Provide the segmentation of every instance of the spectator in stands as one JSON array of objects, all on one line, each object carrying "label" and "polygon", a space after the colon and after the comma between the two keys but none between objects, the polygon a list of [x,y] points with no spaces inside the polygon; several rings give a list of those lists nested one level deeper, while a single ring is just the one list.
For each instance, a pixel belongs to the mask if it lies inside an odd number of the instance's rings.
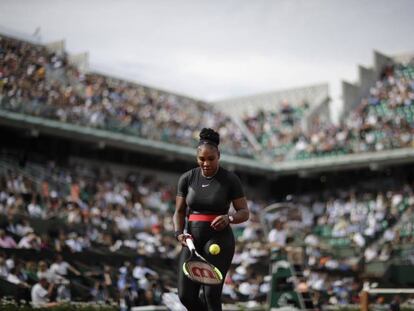
[{"label": "spectator in stands", "polygon": [[49,283],[46,278],[40,278],[38,283],[35,284],[32,288],[31,292],[32,306],[35,308],[53,307],[58,305],[58,303],[56,302],[50,302],[50,299],[53,293],[54,288],[54,284],[53,283]]},{"label": "spectator in stands", "polygon": [[119,269],[119,272],[117,284],[118,289],[121,308],[125,307],[129,308],[132,306],[139,305],[142,298],[143,293],[139,291],[138,287],[137,282],[135,282],[131,275],[130,265],[131,264],[127,263]]},{"label": "spectator in stands", "polygon": [[88,236],[84,237],[80,236],[75,232],[71,232],[68,237],[68,238],[65,242],[72,252],[82,252],[82,250],[87,248],[91,245],[90,244]]},{"label": "spectator in stands", "polygon": [[110,289],[114,287],[115,286],[114,275],[113,277],[113,272],[110,266],[106,265],[104,267],[103,280],[103,285]]},{"label": "spectator in stands", "polygon": [[58,284],[60,280],[62,277],[55,274],[49,269],[47,264],[46,261],[41,260],[38,264],[37,277],[39,280],[43,278],[48,279],[46,280],[50,283]]},{"label": "spectator in stands", "polygon": [[27,283],[22,274],[19,266],[15,267],[14,267],[9,270],[8,273],[6,280],[9,282],[23,287],[30,288],[30,285]]},{"label": "spectator in stands", "polygon": [[145,274],[146,276],[148,274],[158,278],[158,274],[156,272],[145,265],[145,260],[142,258],[138,258],[136,261],[136,265],[133,269],[132,275],[139,283],[141,279],[145,278]]},{"label": "spectator in stands", "polygon": [[28,283],[33,284],[33,283],[38,281],[37,274],[37,269],[36,265],[34,261],[32,261],[30,260],[25,262],[24,267],[21,272],[25,275],[25,279]]},{"label": "spectator in stands", "polygon": [[68,246],[66,242],[69,239],[64,231],[60,231],[57,238],[54,241],[54,249],[57,253],[61,253],[66,250],[69,251],[71,251],[70,247]]},{"label": "spectator in stands", "polygon": [[57,283],[56,294],[56,301],[61,302],[61,301],[65,301],[67,302],[71,301],[71,293],[69,285],[69,282],[61,278],[60,283]]},{"label": "spectator in stands", "polygon": [[16,248],[17,246],[17,245],[15,241],[11,236],[7,235],[3,229],[0,229],[0,247],[5,248]]},{"label": "spectator in stands", "polygon": [[11,232],[21,237],[26,235],[29,233],[33,233],[33,228],[31,227],[29,222],[28,219],[23,219],[16,221],[12,227],[9,227],[13,230]]},{"label": "spectator in stands", "polygon": [[391,311],[400,311],[400,307],[401,299],[399,295],[395,295],[392,300],[390,304],[389,309]]},{"label": "spectator in stands", "polygon": [[68,272],[70,271],[76,275],[76,276],[80,276],[81,274],[76,268],[64,260],[61,254],[57,254],[54,262],[50,267],[50,272],[54,274],[61,277],[66,278],[68,277]]},{"label": "spectator in stands", "polygon": [[92,300],[95,302],[104,303],[108,301],[109,299],[109,293],[106,286],[100,281],[95,281],[93,288],[92,288],[90,294],[91,292]]},{"label": "spectator in stands", "polygon": [[52,239],[49,234],[45,233],[43,233],[40,238],[41,240],[40,249],[43,250],[49,250],[49,251],[53,250],[53,243]]},{"label": "spectator in stands", "polygon": [[149,305],[159,305],[162,303],[162,299],[164,292],[163,288],[159,280],[152,280],[146,296],[146,300]]},{"label": "spectator in stands", "polygon": [[27,249],[32,249],[39,250],[41,245],[41,242],[40,237],[39,237],[32,231],[27,231],[27,232],[20,240],[17,246],[18,248]]},{"label": "spectator in stands", "polygon": [[42,218],[44,218],[45,214],[43,210],[39,204],[37,202],[36,196],[34,195],[31,202],[27,207],[28,212],[31,217]]},{"label": "spectator in stands", "polygon": [[274,224],[274,228],[269,232],[268,237],[269,246],[274,249],[283,249],[286,247],[287,237],[287,233],[284,227],[285,227],[285,223],[279,220],[275,220]]},{"label": "spectator in stands", "polygon": [[0,276],[1,278],[6,279],[8,274],[9,268],[7,266],[5,258],[3,255],[0,255]]}]

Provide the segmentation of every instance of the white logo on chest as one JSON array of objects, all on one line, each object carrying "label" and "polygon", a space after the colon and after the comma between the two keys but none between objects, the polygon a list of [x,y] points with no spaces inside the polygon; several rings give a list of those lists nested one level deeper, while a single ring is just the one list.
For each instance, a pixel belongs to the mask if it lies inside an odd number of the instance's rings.
[{"label": "white logo on chest", "polygon": [[211,184],[202,184],[202,186],[201,184],[202,188],[207,187]]}]

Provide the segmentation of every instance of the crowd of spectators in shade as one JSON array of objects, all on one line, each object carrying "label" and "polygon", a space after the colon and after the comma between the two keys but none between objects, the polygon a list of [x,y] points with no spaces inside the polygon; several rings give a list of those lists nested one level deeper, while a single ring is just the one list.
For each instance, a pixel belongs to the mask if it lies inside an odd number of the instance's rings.
[{"label": "crowd of spectators in shade", "polygon": [[[123,176],[115,175],[109,170],[92,169],[82,165],[69,169],[64,169],[51,162],[44,166],[37,164],[27,164],[23,173],[10,167],[1,173],[0,204],[0,216],[3,220],[0,232],[0,245],[4,248],[26,249],[39,251],[48,250],[57,254],[66,253],[80,253],[88,251],[99,251],[109,254],[132,254],[137,258],[117,266],[105,266],[84,268],[81,276],[78,261],[72,263],[70,271],[72,278],[68,278],[68,282],[84,287],[83,277],[88,277],[96,281],[93,288],[89,288],[91,297],[94,295],[117,301],[124,305],[161,304],[162,293],[175,291],[174,280],[169,280],[170,274],[166,275],[157,267],[145,264],[145,258],[160,258],[170,267],[174,264],[181,247],[173,237],[172,216],[174,208],[175,187],[161,182],[156,179],[139,173],[130,173]],[[269,278],[264,279],[268,272],[268,252],[261,250],[266,238],[261,233],[258,215],[263,206],[250,200],[249,204],[253,215],[248,224],[237,227],[239,245],[236,252],[234,265],[226,280],[226,301],[257,299],[263,302],[266,298],[264,284],[269,284]],[[71,296],[69,285],[51,275],[47,278],[48,284],[55,284],[54,301],[61,301]],[[44,221],[43,228],[48,222],[63,223],[57,228],[40,233],[32,223],[35,220]],[[52,269],[52,263],[42,260],[33,269]],[[106,269],[112,276],[110,283],[104,279],[94,278],[96,273],[100,276]],[[261,267],[259,274],[250,267],[255,264]],[[262,291],[257,290],[254,295],[251,286],[262,287]],[[43,175],[31,175],[41,171]],[[59,289],[64,297],[57,295]],[[38,277],[31,281],[39,281]]]},{"label": "crowd of spectators in shade", "polygon": [[411,246],[414,240],[414,228],[413,224],[414,216],[414,198],[410,196],[409,201],[408,208],[400,215],[398,223],[394,226],[387,229],[378,241],[377,241],[366,248],[364,253],[366,262],[378,261],[399,263],[406,264],[414,264],[414,250]]},{"label": "crowd of spectators in shade", "polygon": [[[167,280],[159,269],[145,263],[145,258],[160,258],[168,265],[173,265],[180,247],[173,237],[172,218],[174,195],[174,186],[159,182],[156,178],[137,173],[129,173],[123,176],[112,173],[110,169],[96,169],[81,164],[66,170],[50,162],[46,165],[27,164],[23,173],[11,168],[2,172],[0,198],[0,214],[3,219],[0,235],[0,247],[21,249],[50,250],[57,254],[64,252],[81,253],[90,250],[99,250],[108,254],[133,253],[136,259],[124,262],[117,266],[82,267],[81,263],[73,262],[64,274],[57,273],[52,261],[42,260],[36,264],[11,258],[16,264],[0,268],[3,279],[16,281],[14,274],[9,278],[10,267],[28,265],[36,271],[51,271],[44,274],[48,284],[54,284],[53,301],[60,301],[71,297],[70,284],[85,286],[82,278],[87,277],[92,279],[87,288],[93,300],[106,301],[114,300],[124,305],[162,304],[163,294],[175,291],[173,282]],[[363,286],[357,276],[361,263],[367,263],[374,259],[387,260],[392,249],[379,246],[370,242],[379,238],[394,242],[402,227],[392,226],[401,214],[407,215],[414,205],[413,189],[409,184],[397,190],[379,191],[360,191],[347,190],[327,192],[321,195],[304,194],[287,199],[297,208],[285,209],[269,217],[269,221],[277,219],[275,226],[266,237],[258,215],[266,203],[248,201],[252,216],[247,223],[233,227],[237,240],[236,250],[232,266],[225,281],[224,302],[253,301],[264,302],[270,287],[270,277],[268,269],[271,248],[281,247],[298,258],[298,263],[304,267],[301,288],[311,291],[326,303],[350,303],[355,302],[358,285]],[[62,220],[65,226],[55,232],[37,232],[31,224],[34,219],[49,221]],[[348,246],[356,251],[352,256],[338,257],[332,250],[337,246]],[[39,277],[31,279],[32,283],[27,282],[27,278],[18,271],[21,286],[32,285],[39,281]],[[42,176],[32,176],[31,172],[44,172]],[[107,271],[107,277],[95,277]],[[371,255],[375,245],[377,251]]]},{"label": "crowd of spectators in shade", "polygon": [[231,119],[205,103],[181,96],[145,87],[122,80],[98,74],[84,74],[68,63],[65,53],[51,53],[44,47],[6,37],[0,35],[0,95],[2,99],[1,106],[6,109],[91,127],[106,129],[153,140],[193,147],[198,137],[198,132],[201,127],[214,127],[221,135],[223,152],[246,157],[254,157],[253,149],[241,131]]},{"label": "crowd of spectators in shade", "polygon": [[[267,234],[271,246],[282,248],[288,252],[292,260],[298,259],[304,268],[303,274],[305,278],[302,285],[317,294],[327,303],[355,303],[364,281],[358,278],[365,265],[375,260],[386,262],[393,256],[401,257],[400,253],[394,254],[399,246],[411,241],[414,234],[413,227],[411,223],[414,205],[414,185],[408,183],[404,184],[397,182],[392,187],[388,185],[380,189],[357,187],[349,189],[333,189],[320,194],[310,193],[289,197],[286,203],[289,207],[281,210],[269,217],[275,220],[274,228]],[[411,247],[407,249],[411,254],[405,258],[414,258]],[[347,251],[343,254],[334,250]],[[374,181],[377,186],[382,182]]]}]

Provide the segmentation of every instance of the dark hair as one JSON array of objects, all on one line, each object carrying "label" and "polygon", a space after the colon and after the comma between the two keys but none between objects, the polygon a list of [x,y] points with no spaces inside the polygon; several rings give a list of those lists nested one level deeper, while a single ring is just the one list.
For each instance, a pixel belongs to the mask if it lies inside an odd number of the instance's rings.
[{"label": "dark hair", "polygon": [[206,144],[212,145],[216,147],[217,148],[220,142],[220,138],[219,133],[210,128],[203,128],[200,133],[199,136],[200,138],[198,146],[200,146]]}]

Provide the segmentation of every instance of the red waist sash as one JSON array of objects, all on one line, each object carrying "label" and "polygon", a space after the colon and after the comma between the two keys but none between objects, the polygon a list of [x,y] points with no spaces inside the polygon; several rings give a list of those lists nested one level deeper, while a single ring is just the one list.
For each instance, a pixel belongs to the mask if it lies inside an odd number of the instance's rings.
[{"label": "red waist sash", "polygon": [[191,221],[211,222],[217,217],[221,215],[203,214],[190,214],[188,220]]}]

